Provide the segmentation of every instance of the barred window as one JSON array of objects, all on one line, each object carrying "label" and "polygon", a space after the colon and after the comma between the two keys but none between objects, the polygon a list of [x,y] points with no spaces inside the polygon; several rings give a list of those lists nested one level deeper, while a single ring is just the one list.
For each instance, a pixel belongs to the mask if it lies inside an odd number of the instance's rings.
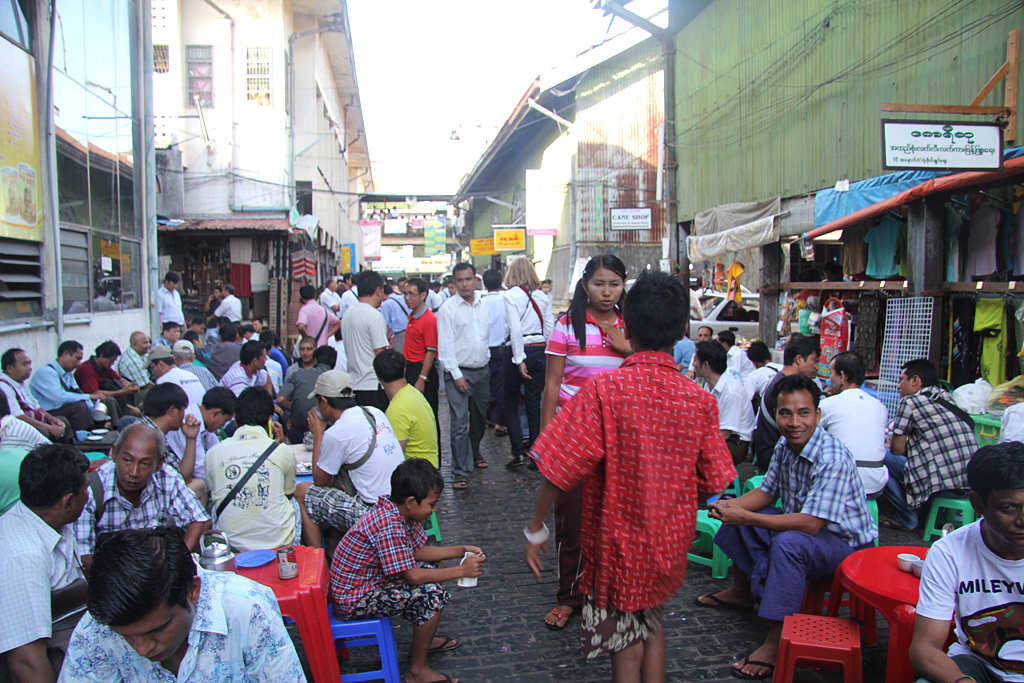
[{"label": "barred window", "polygon": [[153,44],[154,66],[154,73],[169,73],[169,46],[165,44]]},{"label": "barred window", "polygon": [[255,107],[271,107],[271,47],[247,47],[246,52],[246,89],[248,106]]},{"label": "barred window", "polygon": [[212,45],[187,45],[186,49],[187,69],[187,95],[186,106],[195,106],[197,101],[204,107],[212,108],[214,104],[213,95],[213,76]]}]

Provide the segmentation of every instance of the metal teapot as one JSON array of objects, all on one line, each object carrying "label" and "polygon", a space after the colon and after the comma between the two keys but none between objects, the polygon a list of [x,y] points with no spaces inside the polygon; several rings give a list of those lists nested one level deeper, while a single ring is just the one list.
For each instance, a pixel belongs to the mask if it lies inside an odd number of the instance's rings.
[{"label": "metal teapot", "polygon": [[105,403],[97,398],[90,410],[92,419],[96,422],[106,422],[109,418],[108,409]]},{"label": "metal teapot", "polygon": [[224,532],[215,530],[203,532],[200,541],[200,554],[199,563],[205,570],[225,572],[234,572],[236,568],[234,560],[235,554],[231,552],[228,538]]}]

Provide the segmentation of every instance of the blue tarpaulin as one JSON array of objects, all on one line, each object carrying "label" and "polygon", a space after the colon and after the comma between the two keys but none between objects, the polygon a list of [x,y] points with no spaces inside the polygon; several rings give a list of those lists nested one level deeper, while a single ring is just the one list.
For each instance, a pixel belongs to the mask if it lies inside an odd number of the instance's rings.
[{"label": "blue tarpaulin", "polygon": [[[849,191],[837,191],[833,188],[820,190],[815,196],[815,226],[820,227],[845,216],[889,198],[932,179],[951,174],[947,172],[918,171],[902,171],[850,183]],[[1024,146],[1004,150],[1004,161],[1024,155]]]}]

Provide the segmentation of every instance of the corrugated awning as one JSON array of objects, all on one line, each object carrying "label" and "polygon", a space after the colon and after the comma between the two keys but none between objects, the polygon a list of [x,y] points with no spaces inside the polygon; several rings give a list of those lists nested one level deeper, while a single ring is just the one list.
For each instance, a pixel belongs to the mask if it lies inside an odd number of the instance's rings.
[{"label": "corrugated awning", "polygon": [[175,225],[158,224],[158,231],[232,231],[236,230],[279,231],[287,231],[291,228],[287,218],[278,219],[225,219],[187,220]]}]

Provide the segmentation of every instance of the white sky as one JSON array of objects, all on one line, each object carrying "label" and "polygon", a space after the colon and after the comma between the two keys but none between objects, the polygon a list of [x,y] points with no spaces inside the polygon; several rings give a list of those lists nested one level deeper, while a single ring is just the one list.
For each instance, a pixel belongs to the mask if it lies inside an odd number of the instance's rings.
[{"label": "white sky", "polygon": [[[536,75],[567,61],[586,48],[630,28],[618,18],[606,34],[611,19],[592,7],[591,0],[446,0],[431,2],[420,0],[348,0],[363,117],[377,191],[407,193],[454,193],[463,174],[468,173],[489,141]],[[668,0],[635,0],[628,9],[647,16],[666,6]],[[452,128],[458,129],[461,142],[450,141]]]}]

